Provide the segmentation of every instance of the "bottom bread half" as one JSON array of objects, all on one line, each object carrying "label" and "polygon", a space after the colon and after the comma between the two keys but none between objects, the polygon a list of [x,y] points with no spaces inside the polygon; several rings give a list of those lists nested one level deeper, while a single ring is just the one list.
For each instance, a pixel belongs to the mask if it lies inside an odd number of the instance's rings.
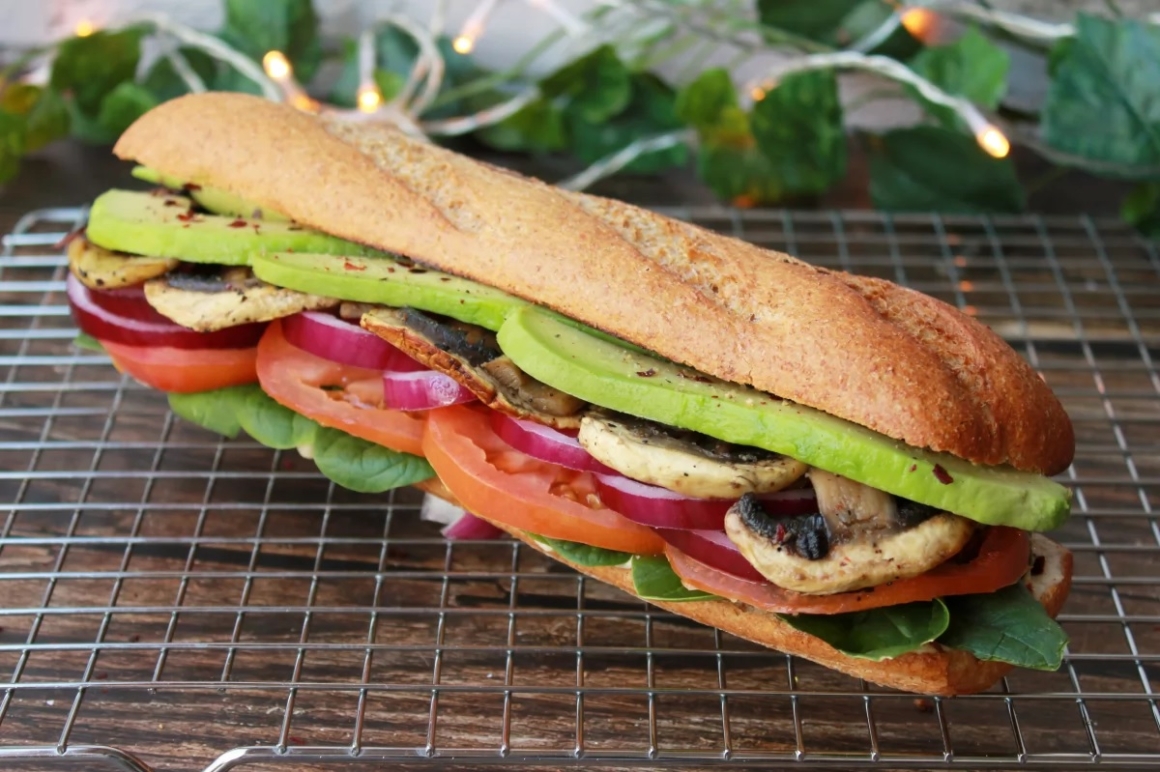
[{"label": "bottom bread half", "polygon": [[[722,600],[676,602],[648,601],[658,607],[787,654],[796,655],[839,671],[884,686],[917,693],[946,696],[975,693],[986,690],[1013,669],[1011,665],[994,661],[981,661],[968,652],[946,648],[932,642],[919,650],[889,660],[875,661],[845,655],[819,639],[795,629],[774,614],[742,603]],[[1053,618],[1057,615],[1069,592],[1072,573],[1072,554],[1062,546],[1039,534],[1033,534],[1031,541],[1032,555],[1043,558],[1042,570],[1033,575],[1029,572],[1022,580]],[[529,546],[584,574],[612,585],[631,595],[635,595],[630,569],[622,567],[586,567],[575,564],[546,548],[526,533],[499,523],[493,523]]]}]

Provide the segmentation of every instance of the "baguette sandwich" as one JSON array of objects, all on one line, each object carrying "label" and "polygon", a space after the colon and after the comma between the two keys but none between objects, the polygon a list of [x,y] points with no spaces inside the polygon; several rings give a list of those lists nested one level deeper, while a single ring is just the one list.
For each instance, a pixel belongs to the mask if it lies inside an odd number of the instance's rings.
[{"label": "baguette sandwich", "polygon": [[623,203],[560,189],[466,158],[380,125],[312,115],[246,95],[215,93],[182,97],[149,111],[123,134],[114,151],[158,187],[149,192],[111,190],[94,201],[85,231],[69,244],[69,295],[80,329],[98,340],[121,370],[166,392],[178,414],[228,435],[243,430],[272,447],[298,448],[339,484],[364,492],[417,484],[573,568],[677,614],[887,687],[946,696],[986,690],[1013,667],[1057,669],[1067,640],[1055,619],[1071,587],[1071,553],[1045,536],[1069,515],[1071,492],[1049,478],[1068,468],[1074,453],[1073,427],[1058,399],[1021,357],[986,326],[942,302],[884,280],[831,271]]}]

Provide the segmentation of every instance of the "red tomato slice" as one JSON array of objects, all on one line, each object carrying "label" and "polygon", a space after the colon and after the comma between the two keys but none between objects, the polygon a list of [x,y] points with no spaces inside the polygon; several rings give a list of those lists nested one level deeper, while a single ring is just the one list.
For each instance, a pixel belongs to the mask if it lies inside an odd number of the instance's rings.
[{"label": "red tomato slice", "polygon": [[1027,569],[1030,550],[1027,532],[1008,527],[994,526],[989,528],[975,557],[966,563],[947,562],[922,575],[867,589],[828,595],[809,595],[786,590],[766,581],[758,582],[728,574],[694,559],[670,545],[665,550],[674,571],[686,585],[768,611],[782,613],[839,614],[955,595],[991,593],[1016,582]]},{"label": "red tomato slice", "polygon": [[656,533],[604,507],[597,494],[591,473],[576,471],[535,459],[511,448],[494,433],[486,408],[456,406],[433,411],[429,417],[423,443],[424,454],[446,486],[466,509],[487,519],[543,536],[637,554],[658,554],[664,550],[664,542]]},{"label": "red tomato slice", "polygon": [[421,414],[412,414],[383,407],[382,372],[338,363],[313,355],[294,346],[285,339],[279,321],[273,321],[267,329],[257,347],[257,376],[264,391],[281,404],[328,427],[334,428],[394,450],[421,455],[425,417]]},{"label": "red tomato slice", "polygon": [[162,346],[136,346],[104,340],[99,340],[118,370],[147,385],[166,392],[183,393],[196,392],[252,383],[258,380],[256,368],[257,348],[239,349],[193,349]]}]

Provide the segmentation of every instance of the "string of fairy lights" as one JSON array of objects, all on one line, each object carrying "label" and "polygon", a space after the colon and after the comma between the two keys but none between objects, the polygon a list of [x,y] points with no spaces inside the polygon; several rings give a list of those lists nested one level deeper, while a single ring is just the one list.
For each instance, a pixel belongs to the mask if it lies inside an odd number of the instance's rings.
[{"label": "string of fairy lights", "polygon": [[[434,0],[427,24],[402,13],[387,14],[365,29],[357,41],[358,85],[355,108],[342,108],[316,100],[296,79],[291,62],[282,51],[268,51],[259,64],[219,39],[154,12],[136,16],[132,21],[149,23],[164,41],[161,51],[191,92],[206,91],[206,86],[178,49],[187,45],[227,63],[256,84],[266,98],[290,104],[301,110],[345,120],[388,122],[421,139],[464,134],[505,120],[539,97],[539,90],[531,85],[490,108],[449,119],[429,120],[422,118],[439,94],[448,67],[436,39],[448,33],[448,0]],[[1049,23],[991,9],[967,0],[920,0],[901,5],[880,25],[843,50],[786,55],[761,76],[743,84],[742,93],[752,102],[765,98],[786,75],[801,71],[825,69],[865,71],[913,87],[926,99],[954,111],[974,135],[979,145],[992,157],[1003,158],[1010,152],[1009,138],[968,100],[949,94],[896,60],[869,53],[901,25],[921,40],[941,16],[985,23],[1025,40],[1051,41],[1074,33],[1071,25]],[[675,4],[651,0],[595,0],[593,10],[579,17],[553,0],[480,0],[451,37],[453,51],[464,56],[474,51],[500,4],[520,2],[552,19],[561,35],[578,51],[606,42],[623,42],[623,36],[636,34],[646,22],[668,17],[675,27],[687,21],[690,8],[697,9],[698,3]],[[374,77],[377,57],[376,31],[387,25],[397,28],[415,41],[419,54],[402,89],[387,100]],[[696,141],[694,131],[678,130],[638,140],[566,181],[560,186],[580,190],[624,168],[642,154],[678,144]],[[754,51],[759,44],[732,31],[713,35],[724,42],[736,41]],[[84,19],[76,24],[75,35],[93,34],[98,25]],[[712,22],[711,1],[703,4],[705,24]],[[619,11],[622,17],[615,21],[609,11]]]}]

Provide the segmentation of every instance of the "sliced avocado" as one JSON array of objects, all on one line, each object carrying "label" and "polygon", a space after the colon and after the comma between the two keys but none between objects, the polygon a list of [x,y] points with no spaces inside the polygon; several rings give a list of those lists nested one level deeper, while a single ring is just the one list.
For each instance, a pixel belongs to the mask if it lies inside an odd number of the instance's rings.
[{"label": "sliced avocado", "polygon": [[526,301],[474,281],[418,266],[410,261],[389,257],[364,258],[317,254],[272,252],[254,256],[251,264],[256,276],[266,282],[291,289],[353,301],[399,307],[409,307],[449,317],[494,331],[499,329],[508,313],[516,308],[526,306]]},{"label": "sliced avocado", "polygon": [[544,383],[600,406],[709,435],[727,442],[764,448],[885,491],[984,523],[1038,531],[1052,529],[1065,521],[1070,509],[1070,490],[1045,477],[1004,467],[983,467],[947,454],[917,449],[856,424],[749,388],[712,378],[664,360],[596,338],[531,306],[512,311],[497,335],[502,350],[525,372]]},{"label": "sliced avocado", "polygon": [[132,171],[133,176],[146,182],[163,186],[175,190],[185,191],[203,208],[216,214],[259,219],[268,222],[289,222],[290,218],[276,211],[260,206],[254,202],[220,189],[198,185],[157,171],[143,166],[137,166]]},{"label": "sliced avocado", "polygon": [[147,193],[111,189],[95,200],[90,211],[86,235],[89,240],[103,248],[156,257],[170,257],[186,261],[246,266],[253,256],[268,252],[292,250],[306,252],[360,255],[379,254],[375,250],[287,222],[269,222],[224,216],[195,214],[188,209],[188,200],[177,196],[158,196]]}]

